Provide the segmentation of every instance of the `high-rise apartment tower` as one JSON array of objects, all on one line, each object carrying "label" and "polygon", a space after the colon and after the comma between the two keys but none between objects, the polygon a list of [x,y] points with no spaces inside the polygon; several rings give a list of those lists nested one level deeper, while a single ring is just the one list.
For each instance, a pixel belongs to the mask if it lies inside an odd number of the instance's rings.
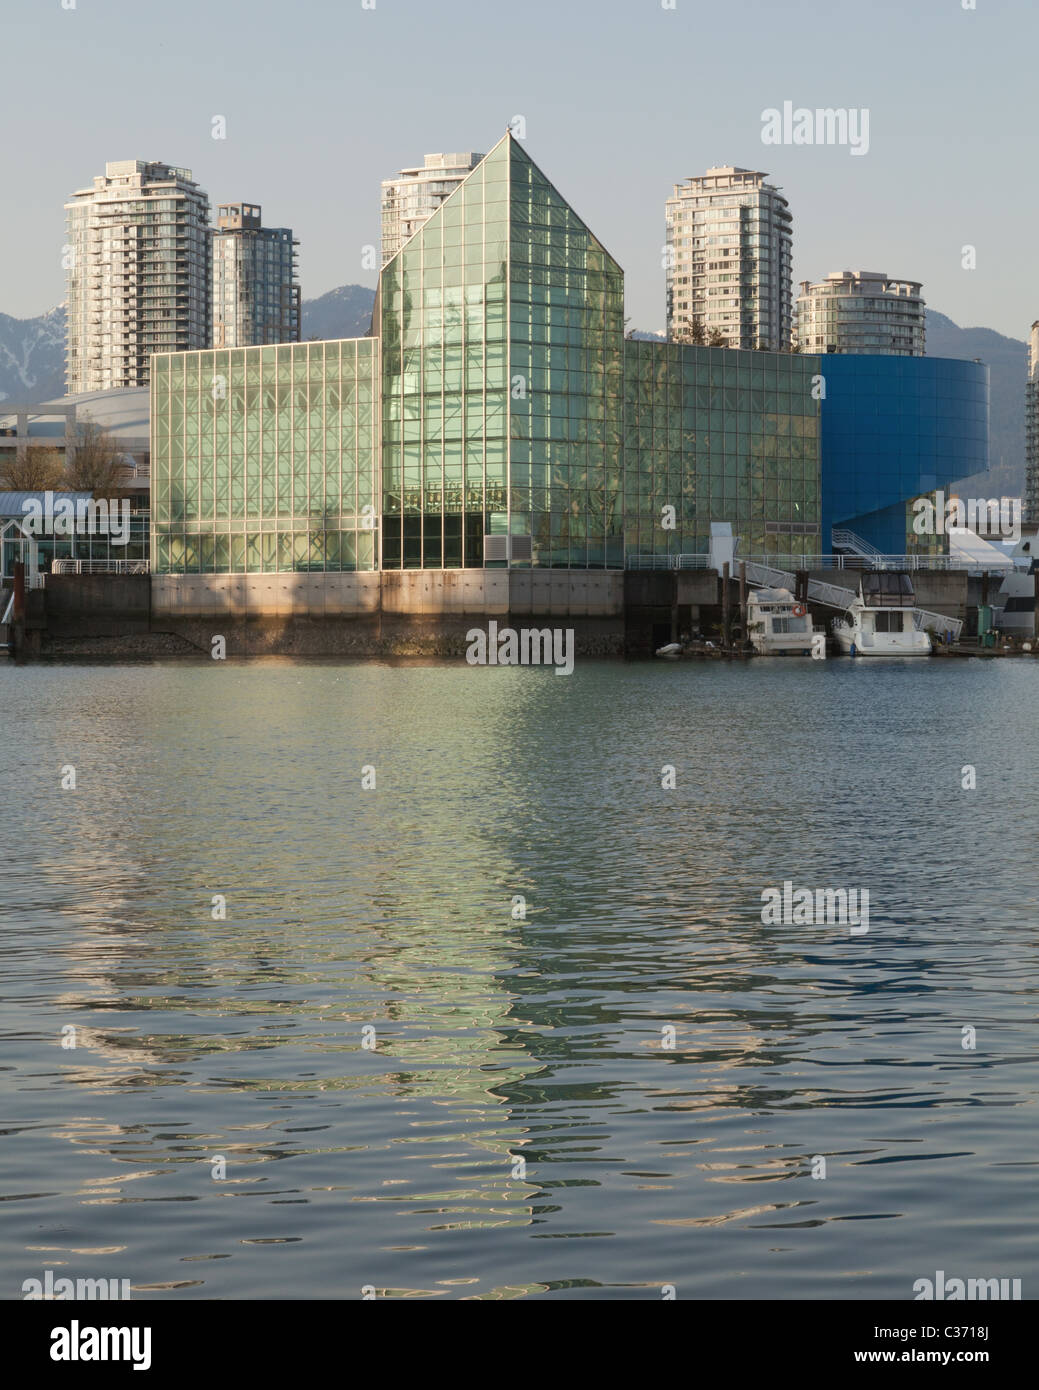
[{"label": "high-rise apartment tower", "polygon": [[382,182],[382,265],[386,264],[478,164],[484,157],[481,153],[426,154],[423,166],[403,169],[397,177]]},{"label": "high-rise apartment tower", "polygon": [[1026,384],[1026,466],[1024,508],[1025,518],[1031,525],[1039,526],[1039,320],[1032,324],[1029,340],[1028,373]]},{"label": "high-rise apartment tower", "polygon": [[802,282],[796,306],[795,338],[802,351],[814,353],[859,353],[902,356],[925,356],[925,307],[921,283],[892,278],[883,273],[842,271],[832,273],[819,283]]},{"label": "high-rise apartment tower", "polygon": [[191,178],[191,171],[158,162],[132,161],[107,162],[105,174],[94,178],[92,187],[76,191],[67,204],[67,304],[66,390],[70,393],[145,385],[149,379],[149,358],[152,353],[206,348],[210,340],[210,242],[208,197]]},{"label": "high-rise apartment tower", "polygon": [[787,201],[777,187],[766,182],[766,174],[732,166],[714,168],[677,186],[666,204],[667,337],[678,342],[711,342],[728,347],[784,351],[790,347],[791,315],[792,220]]},{"label": "high-rise apartment tower", "polygon": [[213,230],[212,323],[212,346],[216,348],[242,347],[300,341],[300,289],[296,279],[296,248],[298,244],[289,228],[263,228],[260,206],[250,203],[231,203],[218,207],[217,227]]}]

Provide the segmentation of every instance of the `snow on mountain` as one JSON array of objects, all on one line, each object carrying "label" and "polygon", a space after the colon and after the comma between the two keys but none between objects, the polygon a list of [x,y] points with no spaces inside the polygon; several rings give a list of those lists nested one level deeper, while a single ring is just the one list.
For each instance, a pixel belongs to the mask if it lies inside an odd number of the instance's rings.
[{"label": "snow on mountain", "polygon": [[17,319],[0,313],[0,402],[23,402],[32,403],[51,399],[64,394],[65,309],[63,305],[33,319]]}]

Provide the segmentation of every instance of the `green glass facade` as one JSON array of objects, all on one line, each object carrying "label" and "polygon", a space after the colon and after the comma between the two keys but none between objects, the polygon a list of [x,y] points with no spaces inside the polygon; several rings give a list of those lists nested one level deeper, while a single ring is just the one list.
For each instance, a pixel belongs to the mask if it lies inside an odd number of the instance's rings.
[{"label": "green glass facade", "polygon": [[533,564],[573,568],[623,567],[623,271],[511,138],[511,231],[510,246],[510,528],[513,535],[531,534]]},{"label": "green glass facade", "polygon": [[[811,389],[819,358],[625,340],[622,270],[511,135],[506,136],[382,270],[369,339],[157,356],[152,369],[152,566],[158,573],[488,567],[620,568],[640,557],[707,551],[711,519],[733,521],[744,555],[819,552],[819,407]],[[663,507],[676,511],[674,529],[662,524]]]},{"label": "green glass facade", "polygon": [[[712,520],[731,521],[743,554],[783,556],[820,553],[820,402],[813,397],[813,381],[819,371],[818,357],[625,340],[625,480],[624,526],[628,558],[707,552]],[[675,507],[674,530],[663,524],[665,507]]]},{"label": "green glass facade", "polygon": [[621,270],[515,141],[506,137],[384,269],[376,315],[383,341],[383,482],[382,563],[384,568],[502,566],[510,562],[484,555],[484,536],[525,538],[528,545],[513,547],[512,564],[585,568],[622,565],[621,498],[623,430],[623,278]]},{"label": "green glass facade", "polygon": [[507,147],[499,144],[382,271],[375,321],[382,334],[382,565],[387,568],[482,566],[486,517],[507,515],[508,399],[509,391],[507,354],[509,191]]},{"label": "green glass facade", "polygon": [[365,339],[157,355],[151,361],[152,568],[159,573],[371,570],[376,567],[378,450],[379,342]]}]

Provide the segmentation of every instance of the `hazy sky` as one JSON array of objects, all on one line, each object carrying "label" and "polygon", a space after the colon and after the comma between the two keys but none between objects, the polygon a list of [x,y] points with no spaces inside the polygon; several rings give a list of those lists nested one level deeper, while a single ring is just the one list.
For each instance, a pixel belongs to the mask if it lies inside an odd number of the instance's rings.
[{"label": "hazy sky", "polygon": [[[63,300],[64,201],[114,159],[155,159],[191,168],[213,202],[249,199],[261,203],[267,224],[291,226],[300,240],[300,276],[305,299],[347,282],[375,284],[361,265],[362,247],[379,242],[379,181],[431,151],[489,150],[515,115],[526,119],[526,149],[626,270],[627,312],[636,326],[653,331],[664,324],[664,202],[675,182],[721,163],[766,170],[785,191],[794,217],[794,281],[848,267],[922,280],[926,301],[964,326],[982,324],[1022,339],[1039,313],[1036,230],[1039,199],[1034,123],[1039,4],[1032,0],[918,0],[393,0],[217,0],[1,0],[5,125],[0,233],[0,312],[32,317]],[[869,150],[861,157],[840,146],[762,144],[762,111],[793,106],[869,110]],[[963,246],[976,247],[977,269],[961,268]],[[212,139],[213,117],[226,117],[227,139]]]}]

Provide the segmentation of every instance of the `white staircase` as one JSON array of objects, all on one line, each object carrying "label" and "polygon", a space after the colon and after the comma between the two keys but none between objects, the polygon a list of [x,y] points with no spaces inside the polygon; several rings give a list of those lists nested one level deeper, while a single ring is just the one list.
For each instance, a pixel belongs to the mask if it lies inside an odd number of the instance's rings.
[{"label": "white staircase", "polygon": [[854,532],[846,528],[831,528],[831,543],[836,551],[854,555],[864,558],[872,558],[881,556],[882,552]]},{"label": "white staircase", "polygon": [[[825,582],[810,579],[808,585],[808,597],[819,604],[845,611],[857,596],[857,591]],[[755,587],[780,587],[795,591],[796,577],[794,573],[747,561],[746,566],[747,582]]]}]

